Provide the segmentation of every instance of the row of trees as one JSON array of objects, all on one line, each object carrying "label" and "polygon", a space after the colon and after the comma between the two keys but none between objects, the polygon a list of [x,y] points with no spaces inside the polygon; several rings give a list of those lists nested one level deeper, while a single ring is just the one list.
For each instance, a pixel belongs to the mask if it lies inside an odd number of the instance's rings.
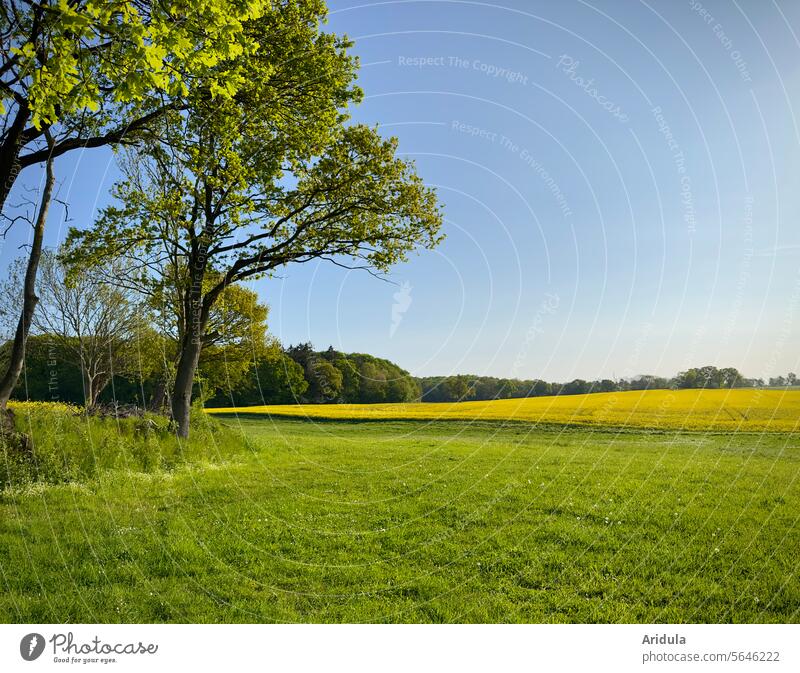
[{"label": "row of trees", "polygon": [[[793,387],[798,385],[798,379],[796,373],[790,372],[785,376],[769,377],[769,386],[774,387]],[[759,380],[763,386],[763,380],[759,379]]]},{"label": "row of trees", "polygon": [[[346,354],[331,349],[317,354],[306,344],[283,349],[275,340],[268,338],[257,351],[251,348],[250,340],[204,350],[198,368],[194,392],[208,406],[244,406],[264,404],[319,403],[366,403],[415,401],[419,399],[419,384],[408,373],[389,361],[364,354]],[[168,405],[164,392],[159,364],[164,358],[163,349],[170,347],[154,333],[143,334],[130,331],[128,340],[96,359],[83,349],[80,339],[57,332],[32,335],[28,340],[25,371],[13,394],[13,398],[46,401],[58,400],[88,407],[111,404],[131,404],[148,407],[157,411]],[[0,362],[7,362],[11,342],[6,342],[0,349]],[[102,374],[92,379],[94,371]]]},{"label": "row of trees", "polygon": [[[214,324],[228,323],[231,328],[225,341],[214,341],[212,332],[200,359],[193,393],[209,406],[245,406],[267,404],[320,403],[441,402],[500,399],[653,389],[718,388],[767,385],[762,379],[745,379],[733,368],[702,367],[681,372],[672,379],[644,374],[630,379],[585,381],[579,378],[566,383],[462,375],[416,378],[390,361],[365,354],[340,352],[332,348],[316,352],[310,342],[284,348],[266,334],[266,307],[259,304],[253,291],[234,286],[213,315]],[[89,407],[104,403],[129,403],[159,411],[169,406],[170,380],[164,380],[165,363],[173,361],[178,339],[168,338],[141,318],[149,314],[147,305],[132,312],[131,297],[103,286],[96,294],[92,283],[66,286],[60,303],[51,304],[50,293],[60,285],[43,289],[36,324],[46,328],[28,340],[25,374],[13,394],[17,399],[60,400]],[[796,385],[794,373],[769,379],[769,386]],[[41,280],[60,277],[51,270],[52,256],[46,255]],[[0,346],[0,363],[7,362],[12,341]],[[53,321],[57,315],[68,316],[72,326],[65,329]],[[73,307],[59,312],[61,304]]]},{"label": "row of trees", "polygon": [[[744,377],[734,368],[729,367],[720,369],[713,366],[705,366],[678,373],[674,378],[668,378],[651,375],[642,375],[631,378],[615,380],[610,379],[592,380],[575,379],[565,383],[554,383],[541,380],[524,380],[464,375],[441,377],[429,377],[418,379],[422,401],[435,402],[449,402],[462,400],[485,400],[557,395],[564,395],[658,389],[761,387],[766,385],[764,379],[749,379]],[[796,385],[797,379],[792,372],[785,377],[769,378],[769,386]]]},{"label": "row of trees", "polygon": [[[116,288],[146,313],[137,326],[162,356],[155,379],[164,393],[178,436],[188,437],[190,406],[202,362],[211,359],[213,349],[230,339],[225,298],[240,281],[270,275],[289,264],[321,259],[382,274],[417,247],[432,247],[440,241],[441,216],[434,192],[424,186],[411,163],[397,157],[397,139],[383,139],[374,128],[348,122],[348,108],[363,97],[355,81],[359,62],[350,53],[351,41],[321,30],[327,11],[324,0],[176,0],[166,3],[143,0],[0,0],[0,212],[10,228],[28,221],[33,233],[16,294],[16,324],[0,383],[0,432],[15,433],[7,402],[20,381],[29,333],[36,332],[37,280],[46,223],[55,185],[55,159],[72,151],[112,146],[119,149],[121,177],[112,190],[113,201],[93,223],[71,229],[59,258],[70,284],[75,273],[90,274],[94,284]],[[6,200],[24,170],[43,164],[46,174],[38,205],[24,217]],[[65,334],[85,352],[86,339],[64,317],[48,335]],[[88,400],[99,395],[114,375],[106,371],[85,382]]]}]

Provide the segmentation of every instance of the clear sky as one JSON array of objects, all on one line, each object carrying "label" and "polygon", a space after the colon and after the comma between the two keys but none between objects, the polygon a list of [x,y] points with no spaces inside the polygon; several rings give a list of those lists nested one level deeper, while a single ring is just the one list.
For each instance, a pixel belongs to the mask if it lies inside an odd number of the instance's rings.
[{"label": "clear sky", "polygon": [[[702,364],[733,365],[749,376],[772,376],[800,369],[800,42],[800,3],[765,1],[534,2],[530,0],[493,2],[332,0],[329,30],[352,36],[362,64],[360,82],[367,95],[353,116],[399,138],[401,153],[414,159],[424,180],[437,187],[444,209],[446,242],[394,269],[390,284],[324,263],[287,269],[280,277],[253,283],[271,309],[270,330],[286,344],[301,341],[387,357],[417,375],[468,373],[554,380],[671,373]],[[94,150],[59,161],[60,197],[68,201],[73,224],[86,224],[105,202],[116,171],[111,152]],[[9,261],[28,232],[18,228],[3,244],[0,260]],[[66,229],[57,209],[50,224],[49,243],[56,242]],[[35,187],[40,176],[33,170],[21,182]]]}]

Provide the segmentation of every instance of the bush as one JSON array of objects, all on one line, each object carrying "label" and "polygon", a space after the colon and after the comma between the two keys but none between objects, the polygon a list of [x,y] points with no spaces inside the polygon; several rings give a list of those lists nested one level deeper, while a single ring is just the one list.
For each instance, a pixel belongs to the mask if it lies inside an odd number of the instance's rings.
[{"label": "bush", "polygon": [[173,469],[182,463],[202,461],[216,461],[251,447],[245,436],[196,409],[192,414],[192,434],[188,440],[179,439],[170,428],[168,419],[148,413],[143,418],[121,418],[89,416],[79,407],[61,403],[33,402],[11,403],[16,416],[17,429],[30,437],[32,452],[28,454],[0,440],[0,489],[38,482],[57,483],[86,480],[105,470],[128,470],[142,472]]}]

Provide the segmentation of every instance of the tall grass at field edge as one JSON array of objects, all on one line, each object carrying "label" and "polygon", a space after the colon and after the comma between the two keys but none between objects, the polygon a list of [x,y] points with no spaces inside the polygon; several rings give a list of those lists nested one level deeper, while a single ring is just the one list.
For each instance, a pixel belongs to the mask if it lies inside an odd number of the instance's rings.
[{"label": "tall grass at field edge", "polygon": [[192,412],[192,433],[188,440],[177,438],[165,417],[152,414],[139,418],[118,418],[87,415],[82,408],[60,403],[34,402],[11,403],[16,419],[17,429],[30,437],[32,451],[28,454],[0,440],[0,490],[35,483],[53,484],[88,480],[107,470],[123,470],[139,472],[151,472],[173,469],[184,463],[218,461],[252,447],[244,435],[197,410]]}]

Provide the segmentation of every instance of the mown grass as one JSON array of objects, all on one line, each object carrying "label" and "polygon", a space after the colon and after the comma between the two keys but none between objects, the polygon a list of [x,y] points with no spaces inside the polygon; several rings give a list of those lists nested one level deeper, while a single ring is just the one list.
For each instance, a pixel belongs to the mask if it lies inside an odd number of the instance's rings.
[{"label": "mown grass", "polygon": [[797,434],[601,433],[586,429],[535,430],[522,424],[393,422],[317,424],[290,420],[226,419],[231,432],[245,431],[254,451],[242,450],[222,462],[185,465],[169,472],[102,471],[86,482],[6,490],[0,497],[0,619],[18,622],[793,622],[800,616],[797,551],[800,547],[800,439]]},{"label": "mown grass", "polygon": [[748,388],[719,390],[654,390],[450,403],[279,405],[208,409],[209,413],[244,413],[271,416],[336,420],[463,420],[520,421],[528,423],[666,430],[719,431],[791,432],[800,430],[800,390],[769,390]]}]

